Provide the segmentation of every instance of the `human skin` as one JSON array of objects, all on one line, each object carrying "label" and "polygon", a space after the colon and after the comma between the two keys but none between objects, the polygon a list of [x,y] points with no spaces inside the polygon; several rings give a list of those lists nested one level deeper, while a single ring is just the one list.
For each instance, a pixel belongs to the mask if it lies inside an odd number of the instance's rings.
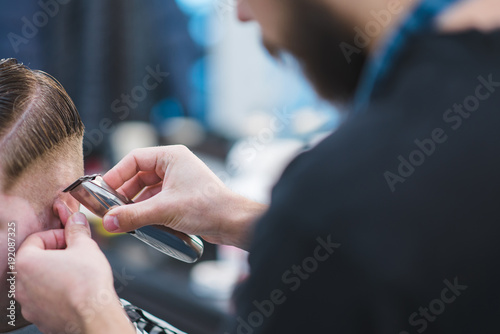
[{"label": "human skin", "polygon": [[248,249],[255,219],[267,209],[267,205],[254,202],[229,190],[208,168],[205,164],[184,146],[168,146],[153,148],[139,149],[132,152],[104,176],[105,181],[112,187],[130,198],[134,198],[136,203],[111,210],[104,218],[104,225],[107,230],[113,232],[126,232],[145,225],[162,224],[185,233],[202,236],[208,242],[235,246],[244,249]]},{"label": "human skin", "polygon": [[[17,267],[20,274],[17,280],[17,289],[16,298],[22,305],[22,313],[25,318],[36,324],[42,332],[71,333],[118,333],[131,334],[136,332],[121,305],[113,286],[113,277],[110,265],[96,243],[91,238],[90,228],[85,216],[80,213],[75,213],[68,218],[63,229],[50,230],[30,235],[18,251]],[[51,265],[43,268],[31,264],[40,261]],[[93,267],[101,268],[97,271],[80,269]],[[33,277],[38,277],[35,283]],[[50,305],[56,307],[46,307]]]},{"label": "human skin", "polygon": [[[83,174],[83,155],[81,149],[81,139],[75,139],[63,145],[47,156],[41,158],[24,171],[17,182],[6,192],[0,192],[0,268],[2,268],[0,286],[0,304],[2,317],[6,320],[6,309],[10,301],[7,297],[8,286],[7,279],[7,250],[8,232],[14,233],[16,247],[17,249],[28,236],[37,232],[63,228],[61,220],[69,217],[68,209],[72,212],[78,211],[79,203],[69,195],[61,192],[66,186]],[[5,321],[0,322],[0,332],[10,331],[14,329],[23,327],[29,324],[18,309],[14,328]],[[0,189],[2,184],[0,174]],[[12,221],[15,225],[14,231],[12,225]]]},{"label": "human skin", "polygon": [[[138,213],[147,215],[149,221],[158,221],[188,233],[192,232],[204,235],[205,239],[220,243],[227,243],[244,247],[250,243],[252,227],[256,217],[261,214],[264,209],[225,190],[188,150],[180,148],[174,152],[171,148],[156,148],[152,157],[144,157],[136,151],[126,158],[127,162],[109,172],[105,177],[110,184],[129,196],[137,194],[145,187],[145,192],[136,198],[137,204],[131,213],[122,208],[111,211],[105,222],[106,229],[117,231],[133,229],[144,222],[137,219]],[[91,281],[99,287],[107,290],[109,283],[105,278],[107,269],[84,262],[85,258],[92,257],[99,258],[101,252],[93,246],[86,250],[72,247],[70,249],[58,250],[60,257],[73,262],[73,271],[67,273],[67,279],[59,282],[56,288],[53,284],[54,275],[42,275],[38,283],[43,287],[43,291],[27,279],[24,280],[28,294],[21,301],[28,304],[45,294],[47,290],[58,289],[60,300],[52,305],[51,311],[57,312],[60,304],[72,309],[77,320],[80,316],[74,306],[75,302],[61,302],[70,297],[73,287],[70,282],[84,272],[91,272],[97,277],[101,277],[103,281]],[[436,21],[443,32],[455,32],[472,28],[489,31],[500,27],[500,8],[491,0],[471,0],[452,7]],[[262,0],[240,0],[238,14],[244,20],[256,19],[261,26],[263,35],[280,46],[282,27],[278,26],[280,21],[280,1]],[[20,250],[19,259],[23,270],[32,274],[41,274],[48,265],[54,268],[51,250],[56,249],[57,243],[45,244],[52,247],[37,247],[41,235],[36,234],[23,244],[29,251]],[[355,2],[359,6],[356,13],[350,1],[312,0],[310,1],[324,1],[332,11],[342,10],[353,15],[352,26],[366,22],[369,9],[387,5],[387,1],[383,0],[376,1],[362,0]],[[118,321],[114,310],[109,315],[104,313],[97,315],[100,324],[109,329],[106,333],[121,333],[120,327],[128,324],[126,320]],[[44,328],[55,328],[59,323],[32,316],[36,323]],[[391,27],[387,27],[371,47],[374,48],[389,31]],[[82,284],[79,288],[90,293],[94,286]],[[198,202],[193,205],[192,201],[187,201],[188,194],[194,196]],[[210,223],[206,226],[197,217],[207,218]],[[89,236],[82,232],[79,237],[81,243]],[[187,174],[190,178],[179,179],[180,174]],[[168,201],[164,207],[159,206],[162,201]],[[169,196],[176,198],[173,202],[169,202]],[[84,333],[99,333],[88,331],[86,327]],[[205,185],[210,191],[204,192]],[[220,198],[212,194],[221,194]],[[238,217],[235,223],[233,217]]]}]

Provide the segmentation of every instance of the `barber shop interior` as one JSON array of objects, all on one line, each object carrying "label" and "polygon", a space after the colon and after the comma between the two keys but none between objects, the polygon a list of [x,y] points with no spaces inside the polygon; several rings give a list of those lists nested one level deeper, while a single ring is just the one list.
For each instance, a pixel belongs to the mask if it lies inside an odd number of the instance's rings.
[{"label": "barber shop interior", "polygon": [[498,333],[500,269],[499,178],[500,120],[500,2],[494,0],[108,0],[5,0],[0,15],[0,196],[1,334],[98,334],[102,333],[211,334],[332,333],[367,334]]}]

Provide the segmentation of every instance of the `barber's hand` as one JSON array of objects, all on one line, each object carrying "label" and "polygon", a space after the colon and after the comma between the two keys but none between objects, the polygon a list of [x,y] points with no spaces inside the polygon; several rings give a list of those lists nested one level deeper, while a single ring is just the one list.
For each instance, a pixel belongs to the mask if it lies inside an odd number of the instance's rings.
[{"label": "barber's hand", "polygon": [[137,203],[119,207],[110,211],[104,218],[104,227],[111,232],[124,232],[133,230],[146,225],[164,225],[187,234],[200,235],[209,242],[247,248],[250,242],[254,222],[268,207],[251,201],[229,190],[206,165],[184,146],[167,146],[134,150],[104,176],[105,181],[112,187]]},{"label": "barber's hand", "polygon": [[122,309],[113,286],[112,272],[109,264],[97,245],[90,237],[89,225],[84,215],[78,212],[69,218],[64,229],[46,231],[33,234],[24,241],[17,253],[16,299],[20,302],[23,316],[38,326],[43,333],[136,333]]}]

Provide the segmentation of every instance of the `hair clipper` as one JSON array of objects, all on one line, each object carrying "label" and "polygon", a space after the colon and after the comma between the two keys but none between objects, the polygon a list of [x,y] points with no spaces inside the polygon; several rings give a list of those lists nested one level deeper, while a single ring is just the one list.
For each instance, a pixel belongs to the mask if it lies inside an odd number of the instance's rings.
[{"label": "hair clipper", "polygon": [[[128,233],[161,252],[172,257],[187,263],[195,263],[201,256],[204,249],[203,243],[198,237],[182,233],[161,225],[151,225],[142,227]],[[62,192],[68,192],[89,210],[101,218],[114,206],[127,205],[133,202],[110,187],[98,173],[94,175],[86,176],[80,178]]]}]

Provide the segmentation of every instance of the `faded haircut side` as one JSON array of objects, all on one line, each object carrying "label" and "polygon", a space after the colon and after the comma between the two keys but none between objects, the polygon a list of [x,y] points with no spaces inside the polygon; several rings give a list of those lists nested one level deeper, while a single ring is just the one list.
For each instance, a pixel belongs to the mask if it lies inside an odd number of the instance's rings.
[{"label": "faded haircut side", "polygon": [[83,137],[84,127],[75,105],[62,86],[56,79],[44,72],[32,70],[13,59],[2,59],[0,63],[0,168],[4,178],[1,191],[6,192],[16,182],[24,171],[39,159],[51,154],[65,144]]}]

